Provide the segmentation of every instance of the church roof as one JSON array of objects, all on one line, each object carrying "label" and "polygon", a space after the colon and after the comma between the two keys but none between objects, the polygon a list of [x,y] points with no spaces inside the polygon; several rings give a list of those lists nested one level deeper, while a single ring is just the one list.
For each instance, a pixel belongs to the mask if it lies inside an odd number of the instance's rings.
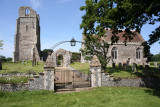
[{"label": "church roof", "polygon": [[[136,31],[136,36],[134,37],[133,38],[131,41],[129,41],[129,39],[126,41],[130,42],[144,42],[145,41],[142,36],[138,33]],[[106,30],[106,34],[104,34],[108,36],[104,39],[107,41],[111,41],[111,38],[113,34],[112,35],[112,30]],[[122,35],[126,33],[123,31],[119,33],[115,36],[118,36],[119,38],[118,42],[123,42],[125,39],[125,37],[122,37],[124,36]]]},{"label": "church roof", "polygon": [[[141,35],[142,34],[136,33],[136,35],[137,36],[133,37],[134,38],[130,41],[129,40],[128,38],[127,42],[143,42],[145,41]],[[106,41],[111,41],[111,38],[113,34],[112,35],[112,30],[109,29],[105,31],[107,32],[105,33],[106,37],[102,39],[104,39]],[[125,38],[126,37],[122,37],[124,36],[122,35],[126,33],[123,31],[115,35],[119,37],[118,43],[119,42],[124,42]],[[82,38],[84,39],[85,38],[84,34]],[[133,30],[133,32],[134,32],[134,31]]]}]

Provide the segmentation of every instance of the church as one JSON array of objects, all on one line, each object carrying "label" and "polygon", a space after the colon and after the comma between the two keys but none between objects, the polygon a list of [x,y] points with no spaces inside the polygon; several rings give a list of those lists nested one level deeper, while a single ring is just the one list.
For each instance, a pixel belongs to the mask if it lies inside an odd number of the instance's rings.
[{"label": "church", "polygon": [[[128,63],[130,65],[134,63],[139,64],[145,64],[147,59],[143,57],[143,49],[144,47],[140,44],[144,42],[145,42],[145,41],[142,36],[138,33],[136,35],[131,41],[127,41],[126,46],[124,44],[125,37],[124,39],[123,34],[125,33],[123,30],[123,32],[116,34],[118,35],[115,35],[119,37],[119,41],[113,45],[110,45],[109,49],[108,52],[108,56],[112,56],[111,57],[110,61],[108,65],[111,66],[113,62],[114,63],[117,65],[121,63],[121,64],[126,63]],[[104,40],[108,42],[110,44],[111,44],[112,31],[109,29],[107,29],[105,34],[106,36]],[[84,63],[89,62],[85,60],[85,56],[81,56],[81,62]],[[84,50],[85,46],[83,43],[81,46],[82,50],[83,48]],[[84,41],[84,36],[83,34],[82,41]]]}]

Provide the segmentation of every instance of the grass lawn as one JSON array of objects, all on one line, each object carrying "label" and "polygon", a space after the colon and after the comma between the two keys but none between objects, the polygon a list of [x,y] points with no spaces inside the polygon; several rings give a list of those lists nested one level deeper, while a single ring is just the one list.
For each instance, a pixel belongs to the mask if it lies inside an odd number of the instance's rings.
[{"label": "grass lawn", "polygon": [[86,63],[74,62],[75,63],[71,63],[70,66],[75,69],[78,70],[79,70],[85,73],[88,73],[90,69],[89,64],[90,63]]},{"label": "grass lawn", "polygon": [[146,88],[117,87],[99,87],[101,88],[96,88],[90,91],[79,92],[60,94],[55,94],[51,91],[43,91],[45,90],[39,91],[34,91],[28,92],[30,91],[10,92],[0,92],[0,101],[1,107],[50,107],[108,107],[155,107],[159,107],[160,105],[160,91]]},{"label": "grass lawn", "polygon": [[[126,72],[125,70],[122,69],[124,68],[119,69],[118,67],[114,69],[111,67],[107,67],[107,70],[106,71],[111,74],[112,74],[116,77],[137,77],[137,75],[133,74],[131,76],[131,73],[135,72],[131,70],[131,67],[127,68]],[[90,68],[88,63],[85,63],[84,62],[83,67],[80,62],[76,62],[69,65],[74,68],[83,72],[88,72],[89,67]]]},{"label": "grass lawn", "polygon": [[[136,77],[151,76],[153,74],[159,77],[160,77],[160,69],[159,71],[158,66],[157,68],[153,67],[151,67],[147,70],[143,69],[145,68],[138,67],[138,71],[136,72],[134,72],[131,68],[131,66],[130,66],[125,70],[122,68],[118,68],[118,66],[115,66],[117,67],[113,69],[112,67],[107,67],[106,72],[110,74],[113,74],[115,78],[116,77],[122,77],[120,78],[130,77]],[[83,66],[80,62],[76,62],[69,65],[74,68],[83,72],[87,73],[89,68],[90,68],[88,63],[84,63]]]},{"label": "grass lawn", "polygon": [[23,66],[23,62],[14,63],[8,62],[2,64],[2,70],[0,70],[0,74],[5,73],[12,73],[23,72],[27,72],[25,73],[29,72],[29,70],[36,72],[43,72],[44,71],[43,66],[44,68],[44,63],[40,62],[39,63],[38,65],[32,66],[32,62],[30,61],[27,62],[29,63],[24,63],[24,64]]}]

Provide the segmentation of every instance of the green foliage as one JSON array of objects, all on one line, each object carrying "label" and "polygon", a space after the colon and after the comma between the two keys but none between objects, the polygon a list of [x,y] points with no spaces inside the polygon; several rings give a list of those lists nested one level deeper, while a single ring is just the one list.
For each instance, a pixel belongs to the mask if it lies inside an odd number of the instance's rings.
[{"label": "green foliage", "polygon": [[81,53],[73,52],[72,51],[71,63],[76,62],[80,62],[81,57]]},{"label": "green foliage", "polygon": [[47,91],[43,90],[39,91],[29,91],[9,92],[0,92],[0,101],[1,107],[10,107],[14,106],[17,107],[21,106],[26,107],[30,106],[31,107],[53,107],[51,106],[60,107],[107,107],[105,106],[114,107],[149,107],[159,107],[160,103],[160,91],[155,89],[144,88],[124,87],[99,87],[89,91],[77,92],[60,94],[56,94],[55,95],[53,91]]},{"label": "green foliage", "polygon": [[1,48],[4,44],[3,45],[3,40],[0,40],[0,49],[4,49],[2,48]]},{"label": "green foliage", "polygon": [[48,53],[52,53],[54,51],[51,49],[43,49],[45,50],[41,51],[41,55],[39,56],[43,57],[43,61],[47,61],[46,60],[48,56]]},{"label": "green foliage", "polygon": [[160,61],[160,54],[155,54],[157,55],[153,55],[151,58],[151,61]]},{"label": "green foliage", "polygon": [[0,59],[2,62],[6,62],[7,60],[7,62],[12,61],[12,58],[8,57],[7,59],[5,56],[0,55]]},{"label": "green foliage", "polygon": [[[121,28],[122,30],[123,28],[126,33],[123,35],[125,39],[124,43],[126,44],[126,42],[131,40],[135,37],[137,33],[136,32],[140,33],[142,26],[146,24],[146,23],[154,25],[155,23],[160,21],[160,1],[158,0],[86,0],[85,3],[87,5],[80,7],[80,11],[85,11],[86,13],[82,18],[82,23],[80,26],[81,29],[84,29],[83,32],[85,36],[85,42],[89,44],[90,44],[89,40],[94,42],[92,39],[94,34],[99,37],[103,37],[105,32],[104,29],[111,29],[113,34],[111,40],[112,40],[112,44],[116,42],[118,42],[119,38],[115,35],[118,33],[122,32]],[[150,45],[160,40],[160,26],[154,30],[149,36],[150,38],[148,42],[143,45],[146,46],[145,51],[145,55],[143,56],[151,57],[151,56],[149,51],[150,47],[146,45]],[[135,32],[130,31],[135,29]]]}]

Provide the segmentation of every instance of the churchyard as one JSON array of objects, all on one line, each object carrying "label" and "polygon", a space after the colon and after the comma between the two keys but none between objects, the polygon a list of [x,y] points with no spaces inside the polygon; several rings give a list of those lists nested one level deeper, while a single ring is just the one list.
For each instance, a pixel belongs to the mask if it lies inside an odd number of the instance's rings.
[{"label": "churchyard", "polygon": [[[26,83],[28,82],[28,78],[30,78],[30,76],[37,75],[42,72],[44,72],[44,62],[39,62],[38,65],[36,65],[32,66],[32,62],[30,61],[22,61],[20,62],[13,63],[11,62],[7,62],[3,63],[2,68],[2,70],[0,70],[0,83],[3,84],[13,84],[22,83]],[[151,64],[149,68],[147,69],[145,69],[145,67],[138,65],[137,70],[138,71],[134,71],[131,66],[128,66],[125,71],[125,69],[124,69],[122,65],[121,67],[117,65],[116,64],[115,68],[108,66],[106,72],[104,73],[111,75],[115,78],[129,78],[140,77],[155,76],[160,77],[160,72],[158,67],[154,67],[154,62],[149,63]],[[89,63],[83,63],[83,64],[79,62],[75,62],[70,64],[71,67],[82,72],[87,73],[85,74],[89,73],[90,69]],[[159,61],[158,64],[160,63]]]}]

